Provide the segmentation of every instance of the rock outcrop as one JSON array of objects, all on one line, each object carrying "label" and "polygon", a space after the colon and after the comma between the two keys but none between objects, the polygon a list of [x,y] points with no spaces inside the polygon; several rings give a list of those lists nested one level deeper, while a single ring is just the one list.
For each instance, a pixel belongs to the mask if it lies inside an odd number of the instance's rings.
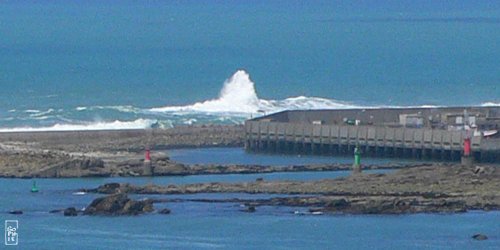
[{"label": "rock outcrop", "polygon": [[481,240],[487,240],[488,238],[486,235],[482,234],[476,234],[471,237],[475,240],[483,241]]},{"label": "rock outcrop", "polygon": [[63,213],[64,216],[77,216],[78,214],[78,212],[76,208],[72,207],[65,209]]},{"label": "rock outcrop", "polygon": [[90,177],[106,177],[110,176],[110,174],[105,167],[103,159],[83,157],[73,158],[56,164],[43,169],[36,174],[37,177],[45,178],[62,177],[83,177],[81,176]]},{"label": "rock outcrop", "polygon": [[474,167],[468,167],[459,165],[435,164],[430,166],[425,166],[403,169],[387,174],[363,174],[341,178],[312,181],[270,181],[260,180],[253,182],[231,183],[217,183],[219,182],[161,186],[156,185],[136,186],[128,184],[115,183],[103,185],[94,189],[84,191],[110,194],[117,193],[150,194],[183,194],[206,193],[258,193],[296,195],[303,196],[285,197],[279,197],[261,200],[234,201],[222,200],[204,200],[208,202],[243,202],[252,206],[260,206],[264,205],[313,207],[319,212],[363,214],[388,214],[434,212],[464,212],[468,210],[500,210],[500,195],[497,190],[500,190],[500,171],[497,167],[484,165],[482,175],[477,175]]},{"label": "rock outcrop", "polygon": [[157,212],[160,214],[170,214],[171,212],[171,210],[167,208],[163,208],[165,209],[161,209],[161,210]]},{"label": "rock outcrop", "polygon": [[128,198],[126,194],[116,194],[98,198],[92,201],[90,205],[85,209],[84,214],[87,215],[136,215],[153,211],[153,203],[150,199],[136,201]]},{"label": "rock outcrop", "polygon": [[110,176],[111,172],[105,165],[104,161],[100,158],[83,156],[77,156],[62,152],[43,150],[34,151],[20,150],[0,150],[0,177],[14,177],[29,178],[33,177],[46,178],[69,177],[101,177]]},{"label": "rock outcrop", "polygon": [[243,146],[243,126],[187,126],[169,129],[94,131],[76,131],[0,133],[0,177],[23,178],[99,177],[118,176],[142,176],[147,174],[143,166],[145,145],[150,145],[153,151],[152,158],[152,166],[162,175],[187,174],[185,166],[181,164],[172,163],[168,157],[158,151],[166,149],[188,147]]}]

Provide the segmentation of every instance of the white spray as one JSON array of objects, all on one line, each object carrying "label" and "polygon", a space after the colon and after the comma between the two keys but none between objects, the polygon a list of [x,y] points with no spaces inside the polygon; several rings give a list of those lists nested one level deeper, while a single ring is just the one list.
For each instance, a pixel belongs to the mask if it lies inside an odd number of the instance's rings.
[{"label": "white spray", "polygon": [[225,81],[219,96],[217,99],[209,100],[185,106],[170,106],[150,109],[150,111],[155,112],[204,113],[226,113],[239,114],[246,116],[260,112],[275,112],[287,109],[332,109],[351,108],[360,107],[351,104],[329,99],[314,97],[306,97],[302,96],[289,98],[282,100],[269,100],[259,99],[256,92],[254,83],[250,78],[249,74],[243,70],[237,70],[230,78]]}]

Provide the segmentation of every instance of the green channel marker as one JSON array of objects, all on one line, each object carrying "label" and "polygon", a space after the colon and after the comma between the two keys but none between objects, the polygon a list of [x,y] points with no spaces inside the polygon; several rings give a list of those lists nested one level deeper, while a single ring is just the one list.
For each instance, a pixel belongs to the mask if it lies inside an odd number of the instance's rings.
[{"label": "green channel marker", "polygon": [[361,153],[359,149],[357,148],[359,147],[355,147],[354,154],[354,165],[356,166],[360,166],[361,157]]},{"label": "green channel marker", "polygon": [[37,193],[39,190],[36,185],[36,181],[33,181],[33,184],[31,190],[32,193]]}]

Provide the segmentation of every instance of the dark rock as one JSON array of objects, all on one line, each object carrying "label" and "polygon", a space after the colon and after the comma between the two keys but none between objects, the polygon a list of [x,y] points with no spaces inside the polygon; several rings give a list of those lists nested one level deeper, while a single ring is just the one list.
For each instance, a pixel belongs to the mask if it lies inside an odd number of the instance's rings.
[{"label": "dark rock", "polygon": [[[85,210],[84,214],[115,214],[119,212],[125,205],[129,201],[128,197],[124,194],[119,194],[115,195],[112,195],[95,199],[91,203]],[[111,185],[113,184],[108,184]]]},{"label": "dark rock", "polygon": [[157,213],[162,214],[170,214],[171,212],[171,210],[167,208],[165,208],[161,210]]},{"label": "dark rock", "polygon": [[126,194],[120,194],[116,194],[98,198],[96,199],[85,209],[84,214],[89,215],[136,215],[144,213],[153,211],[153,204],[152,200],[147,199],[145,200],[135,201],[128,198]]},{"label": "dark rock", "polygon": [[485,173],[485,168],[483,167],[477,166],[473,169],[475,170],[473,171],[475,175],[477,175]]},{"label": "dark rock", "polygon": [[338,200],[334,200],[326,204],[327,207],[332,208],[340,209],[345,208],[349,206],[350,206],[350,204],[347,200],[343,199],[336,199]]},{"label": "dark rock", "polygon": [[152,212],[153,208],[152,201],[148,200],[144,200],[140,201],[129,200],[125,205],[123,209],[123,214],[132,215],[136,215],[147,212]]},{"label": "dark rock", "polygon": [[262,182],[264,179],[261,177],[257,178],[256,177],[256,182]]},{"label": "dark rock", "polygon": [[76,208],[72,207],[65,209],[64,212],[64,216],[77,216],[77,212],[78,213]]},{"label": "dark rock", "polygon": [[60,209],[56,209],[54,210],[50,210],[49,213],[58,213],[63,211],[65,210]]},{"label": "dark rock", "polygon": [[110,194],[117,193],[119,189],[120,191],[121,184],[119,183],[108,183],[103,185],[98,188],[97,192],[106,194]]},{"label": "dark rock", "polygon": [[81,169],[85,169],[104,168],[104,162],[102,159],[92,158],[87,158],[78,161],[74,161],[69,163],[69,167],[78,167]]},{"label": "dark rock", "polygon": [[393,211],[394,206],[392,201],[384,200],[368,200],[365,204],[360,204],[359,209],[359,213],[368,214],[379,214],[388,213],[389,211]]},{"label": "dark rock", "polygon": [[308,211],[310,213],[317,212],[321,212],[325,210],[323,208],[313,207],[311,208],[309,208]]},{"label": "dark rock", "polygon": [[488,238],[486,235],[482,234],[476,234],[472,236],[473,239],[478,240],[487,240]]},{"label": "dark rock", "polygon": [[9,211],[9,214],[19,215],[23,214],[23,211],[19,210],[11,210],[13,211]]},{"label": "dark rock", "polygon": [[248,206],[246,210],[244,211],[251,213],[255,212],[256,210],[255,206]]},{"label": "dark rock", "polygon": [[81,158],[74,158],[70,156],[64,155],[66,156],[55,156],[51,158],[58,158],[58,162],[45,169],[37,173],[38,176],[43,177],[59,177],[64,176],[69,177],[92,176],[106,176],[110,174],[105,169],[104,162],[102,159],[94,158],[89,158],[85,157]]},{"label": "dark rock", "polygon": [[[499,210],[500,206],[498,200],[494,198],[498,189],[500,174],[493,166],[484,165],[485,173],[480,175],[474,176],[474,167],[466,167],[458,165],[433,164],[429,166],[418,166],[402,169],[386,175],[377,175],[367,174],[350,177],[312,181],[283,181],[261,182],[254,178],[255,182],[221,183],[216,182],[165,186],[154,185],[136,186],[129,184],[110,184],[97,188],[102,193],[145,194],[184,194],[207,193],[265,193],[295,195],[291,197],[275,197],[268,199],[260,199],[230,201],[226,200],[220,202],[231,202],[246,205],[240,210],[245,211],[248,207],[266,206],[319,207],[326,213],[331,212],[353,214],[395,214],[418,213],[456,213],[479,209],[486,210]],[[216,165],[208,169],[201,165],[185,167],[194,173],[221,173],[220,166]],[[253,166],[254,171],[264,171],[263,167]],[[205,200],[204,202],[219,202],[216,200]]]}]

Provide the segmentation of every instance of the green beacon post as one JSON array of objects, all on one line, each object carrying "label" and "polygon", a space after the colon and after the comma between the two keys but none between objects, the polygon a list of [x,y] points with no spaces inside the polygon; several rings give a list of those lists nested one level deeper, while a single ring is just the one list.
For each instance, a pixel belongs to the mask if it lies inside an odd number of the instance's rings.
[{"label": "green beacon post", "polygon": [[354,150],[354,160],[353,169],[353,173],[360,173],[361,171],[361,153],[358,147],[356,146]]}]

